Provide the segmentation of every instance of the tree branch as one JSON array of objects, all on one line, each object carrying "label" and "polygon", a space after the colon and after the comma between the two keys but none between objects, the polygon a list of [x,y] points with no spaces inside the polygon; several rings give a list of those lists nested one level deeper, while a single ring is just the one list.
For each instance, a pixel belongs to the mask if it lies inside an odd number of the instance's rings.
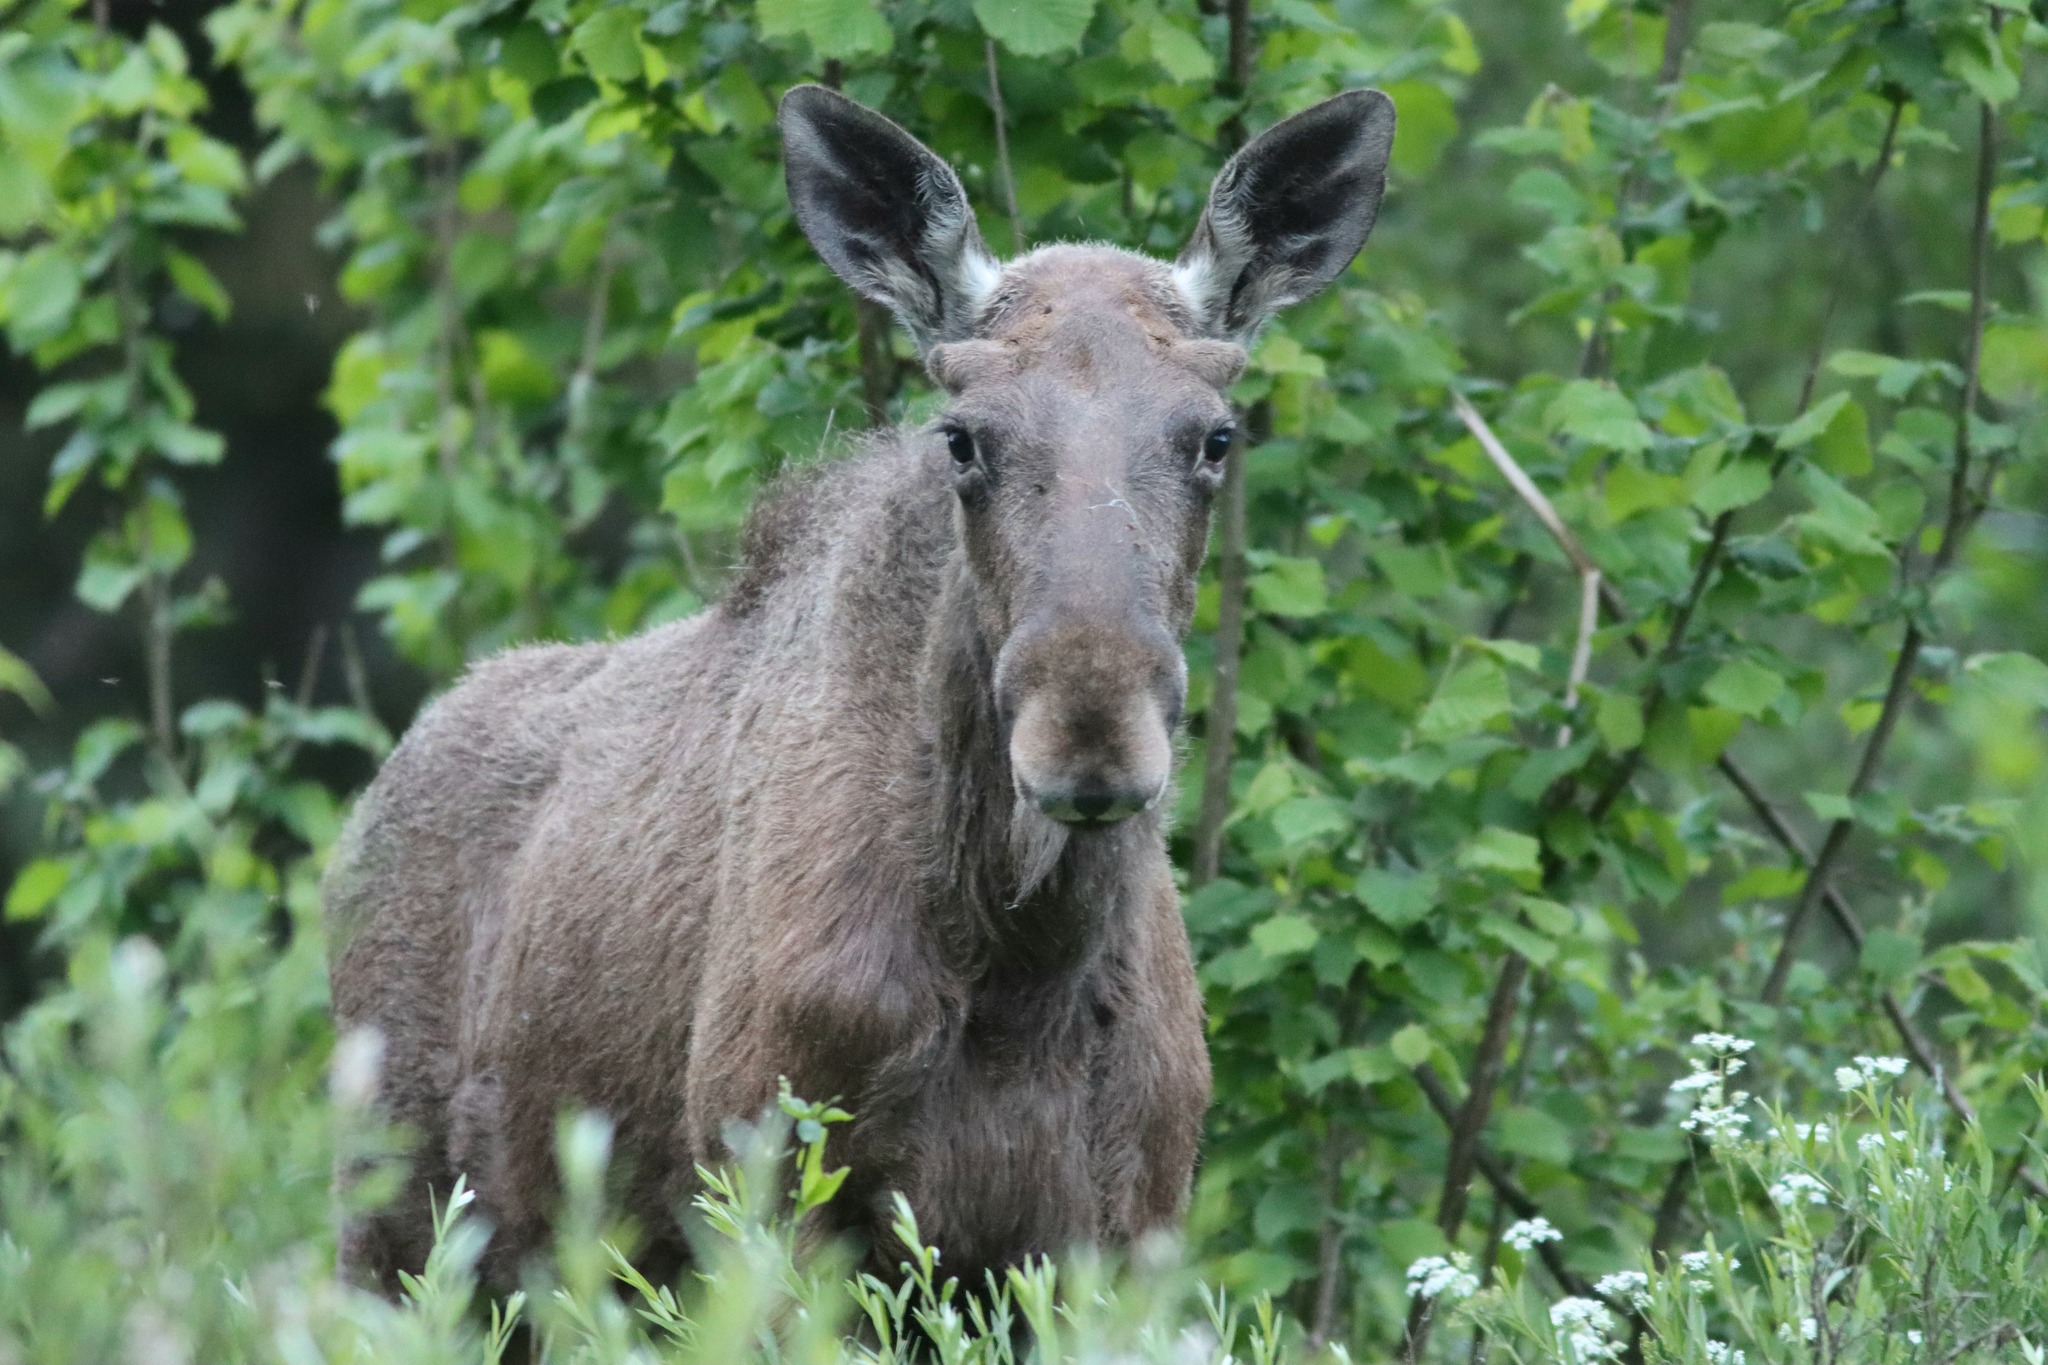
[{"label": "tree branch", "polygon": [[[1951,565],[1972,521],[1973,499],[1969,479],[1973,455],[1971,428],[1979,395],[1981,349],[1987,302],[1989,200],[1996,176],[1995,116],[1989,103],[1980,104],[1978,155],[1969,269],[1971,303],[1950,480],[1949,501],[1941,538],[1922,582],[1929,587]],[[1925,639],[1919,620],[1910,618],[1900,644],[1879,715],[1846,795],[1852,802],[1868,790],[1911,690],[1909,682]],[[1763,1002],[1775,1005],[1781,999],[1804,923],[1855,825],[1852,817],[1843,817],[1832,822],[1799,897],[1787,917],[1780,948],[1763,989]]]},{"label": "tree branch", "polygon": [[[1212,696],[1205,722],[1205,756],[1202,793],[1196,827],[1189,887],[1197,888],[1215,877],[1220,867],[1223,828],[1228,818],[1230,802],[1229,784],[1237,714],[1237,690],[1243,643],[1245,601],[1248,577],[1247,560],[1246,456],[1255,423],[1248,420],[1246,437],[1229,456],[1220,497],[1220,533],[1218,549],[1219,608]],[[1228,54],[1216,84],[1217,94],[1232,99],[1242,98],[1251,66],[1249,0],[1228,0]],[[1236,150],[1246,138],[1242,118],[1234,113],[1219,132],[1226,153]]]},{"label": "tree branch", "polygon": [[1010,227],[1014,253],[1023,254],[1025,246],[1007,134],[1007,118],[1000,82],[997,49],[994,38],[986,38],[985,43],[985,56],[998,159],[998,170]]}]

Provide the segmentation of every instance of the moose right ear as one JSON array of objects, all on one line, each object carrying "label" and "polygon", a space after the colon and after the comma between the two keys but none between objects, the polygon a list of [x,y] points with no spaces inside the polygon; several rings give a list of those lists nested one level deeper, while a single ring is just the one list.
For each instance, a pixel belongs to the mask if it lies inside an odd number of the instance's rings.
[{"label": "moose right ear", "polygon": [[889,119],[823,86],[801,85],[784,95],[779,110],[789,199],[798,224],[829,267],[859,294],[892,309],[923,353],[936,343],[964,338],[999,277],[1000,267],[984,245],[960,180],[944,161]]}]

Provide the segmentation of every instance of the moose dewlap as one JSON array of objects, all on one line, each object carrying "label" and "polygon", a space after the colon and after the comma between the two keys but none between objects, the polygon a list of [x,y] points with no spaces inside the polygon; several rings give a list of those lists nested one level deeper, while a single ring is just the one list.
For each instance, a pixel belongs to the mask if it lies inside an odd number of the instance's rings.
[{"label": "moose dewlap", "polygon": [[1367,238],[1381,197],[1395,112],[1378,91],[1349,91],[1274,126],[1225,165],[1190,244],[1172,265],[1105,246],[1052,246],[1002,264],[984,246],[959,181],[944,162],[887,119],[821,87],[799,87],[780,106],[790,202],[803,231],[842,280],[895,312],[951,401],[928,426],[896,430],[763,498],[727,598],[704,614],[618,643],[522,648],[481,663],[419,718],[355,811],[325,883],[337,1023],[382,1036],[379,1105],[415,1139],[401,1197],[343,1229],[343,1268],[388,1291],[426,1258],[432,1198],[466,1174],[494,1231],[487,1272],[504,1284],[550,1233],[556,1116],[590,1106],[614,1120],[621,1196],[649,1238],[649,1265],[678,1267],[686,1256],[677,1218],[728,1127],[773,1103],[779,1080],[855,1111],[829,1156],[852,1170],[818,1230],[866,1239],[886,1228],[891,1191],[906,1194],[950,1271],[978,1284],[982,1270],[1089,1241],[1123,1242],[1180,1217],[1209,1091],[1202,1008],[1161,830],[1187,679],[1182,657],[1214,495],[1235,446],[1227,388],[1262,322],[1341,273]]}]

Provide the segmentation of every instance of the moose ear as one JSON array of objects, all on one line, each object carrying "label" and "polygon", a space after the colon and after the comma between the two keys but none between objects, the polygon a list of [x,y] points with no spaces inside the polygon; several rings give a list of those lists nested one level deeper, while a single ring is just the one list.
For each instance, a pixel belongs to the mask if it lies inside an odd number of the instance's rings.
[{"label": "moose ear", "polygon": [[994,288],[1001,269],[983,243],[960,180],[945,162],[889,119],[825,87],[802,84],[784,95],[779,109],[788,196],[798,224],[829,267],[858,293],[893,310],[923,352],[936,343],[967,337],[979,308]]},{"label": "moose ear", "polygon": [[1345,269],[1363,245],[1373,225],[1382,196],[1396,121],[1394,103],[1382,92],[1371,89],[1348,91],[1283,120],[1245,146],[1225,165],[1215,181],[1203,217],[1175,265],[1175,279],[1212,334],[1245,341],[1278,310],[1315,294]]}]

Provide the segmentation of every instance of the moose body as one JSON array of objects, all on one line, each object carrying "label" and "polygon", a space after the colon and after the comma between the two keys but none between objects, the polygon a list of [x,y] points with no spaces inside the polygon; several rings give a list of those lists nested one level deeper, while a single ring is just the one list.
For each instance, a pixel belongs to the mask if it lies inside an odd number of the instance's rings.
[{"label": "moose body", "polygon": [[1185,1200],[1209,1089],[1202,1007],[1161,828],[1186,677],[1179,650],[1231,441],[1227,388],[1258,324],[1344,269],[1372,226],[1393,122],[1384,96],[1352,91],[1278,125],[1225,167],[1193,243],[1174,266],[1106,247],[1047,247],[1004,266],[987,256],[952,171],[894,124],[830,92],[806,86],[782,106],[792,208],[829,265],[904,321],[952,403],[931,426],[878,435],[858,455],[781,484],[756,509],[728,595],[705,614],[616,643],[522,648],[481,664],[417,721],[360,803],[325,884],[337,1023],[382,1038],[379,1104],[415,1138],[405,1194],[343,1228],[344,1270],[388,1290],[423,1262],[432,1236],[429,1198],[466,1174],[494,1231],[486,1272],[506,1284],[550,1232],[556,1119],[566,1108],[599,1108],[614,1121],[622,1194],[662,1263],[683,1258],[676,1213],[696,1189],[696,1165],[722,1159],[727,1124],[761,1115],[784,1076],[802,1096],[838,1099],[857,1116],[831,1142],[852,1175],[820,1216],[825,1230],[876,1238],[899,1190],[965,1282],[1026,1256],[1173,1226]]}]

